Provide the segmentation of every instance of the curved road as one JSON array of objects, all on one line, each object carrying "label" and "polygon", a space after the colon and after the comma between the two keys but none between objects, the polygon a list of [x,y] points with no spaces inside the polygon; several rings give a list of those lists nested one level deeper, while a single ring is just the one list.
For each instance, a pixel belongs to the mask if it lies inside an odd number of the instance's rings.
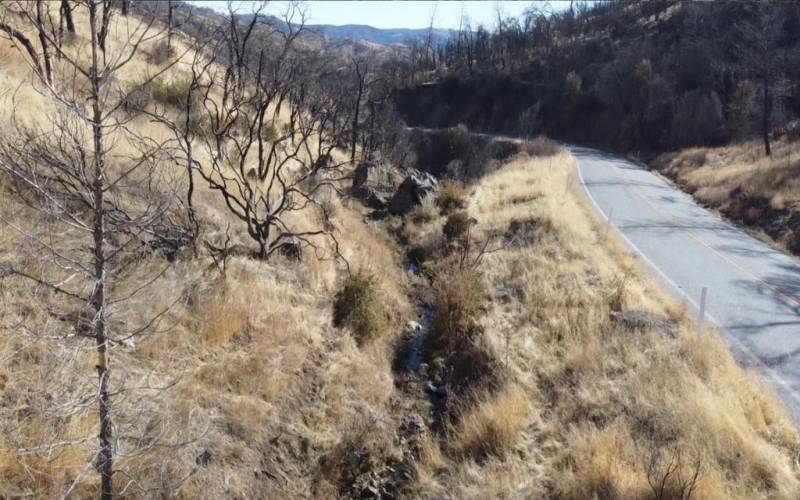
[{"label": "curved road", "polygon": [[734,355],[742,364],[758,366],[766,377],[773,382],[780,396],[791,412],[796,423],[800,423],[800,261],[775,250],[695,203],[693,199],[655,174],[628,161],[590,148],[567,146],[577,161],[579,180],[596,209],[616,228],[630,247],[677,296],[699,309],[703,287],[707,288],[706,319],[718,325],[724,333]]}]

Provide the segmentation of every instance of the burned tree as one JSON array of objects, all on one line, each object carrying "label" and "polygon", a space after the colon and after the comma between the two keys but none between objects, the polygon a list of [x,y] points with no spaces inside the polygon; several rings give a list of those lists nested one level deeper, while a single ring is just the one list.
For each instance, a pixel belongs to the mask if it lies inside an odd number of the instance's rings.
[{"label": "burned tree", "polygon": [[[169,179],[163,175],[164,145],[134,132],[120,109],[131,90],[121,86],[121,72],[144,45],[163,37],[152,21],[132,21],[114,50],[103,50],[112,22],[111,3],[91,0],[81,4],[88,21],[88,39],[69,49],[57,43],[51,30],[42,29],[41,3],[37,2],[33,13],[28,4],[18,4],[20,14],[60,59],[57,78],[50,78],[31,61],[38,80],[37,88],[52,107],[47,119],[25,119],[12,115],[10,130],[0,138],[0,170],[14,199],[37,224],[23,224],[20,211],[0,214],[0,221],[18,235],[21,256],[4,260],[0,266],[2,286],[28,286],[37,299],[35,317],[42,321],[23,321],[3,327],[32,341],[52,344],[52,365],[59,378],[43,377],[41,387],[31,386],[28,398],[45,402],[27,415],[33,425],[49,429],[34,442],[17,441],[17,453],[47,459],[69,450],[89,454],[85,467],[69,480],[59,495],[68,496],[93,465],[100,477],[99,497],[106,499],[136,489],[145,494],[156,492],[137,475],[138,457],[161,447],[178,449],[187,440],[179,436],[185,426],[172,427],[158,420],[160,394],[171,384],[127,386],[125,364],[111,365],[111,353],[135,346],[136,340],[155,331],[168,314],[169,306],[154,311],[147,306],[137,320],[128,314],[136,300],[167,271],[169,263],[161,261],[155,270],[136,264],[153,250],[159,228],[171,225],[175,211]],[[76,434],[65,422],[93,417],[92,407],[96,408],[97,423],[84,435]],[[82,351],[94,350],[95,383],[80,373],[86,365]],[[176,456],[170,468],[182,459]]]},{"label": "burned tree", "polygon": [[748,77],[757,82],[760,89],[761,110],[760,117],[760,132],[764,145],[764,151],[767,156],[771,155],[771,146],[770,137],[775,100],[784,76],[784,59],[780,46],[781,36],[779,11],[771,6],[756,2],[747,2],[729,7],[741,14],[735,23],[731,39],[722,41],[733,57],[733,68],[743,67],[745,71],[743,76]]},{"label": "burned tree", "polygon": [[68,0],[61,0],[60,10],[60,14],[66,24],[67,32],[75,34],[75,28],[73,19],[72,14],[72,7]]},{"label": "burned tree", "polygon": [[[262,3],[246,21],[230,10],[226,23],[210,36],[216,43],[203,51],[208,56],[195,59],[183,113],[186,121],[182,124],[166,111],[157,111],[150,114],[174,131],[188,169],[202,179],[211,190],[219,194],[230,212],[245,228],[247,233],[258,246],[256,256],[264,260],[277,252],[299,255],[301,247],[312,247],[319,251],[318,236],[334,242],[334,254],[339,255],[336,240],[328,228],[296,228],[290,222],[292,213],[308,210],[318,212],[320,220],[327,221],[329,214],[317,198],[324,189],[336,189],[341,165],[331,159],[333,146],[324,101],[318,100],[312,104],[311,97],[293,77],[301,74],[296,69],[303,65],[301,52],[294,49],[294,42],[304,24],[305,14],[297,5],[291,5],[286,15],[287,24],[295,27],[287,32],[271,25],[261,13],[266,3]],[[283,125],[275,120],[284,95],[290,96],[291,120]],[[204,155],[195,154],[200,149]]]}]

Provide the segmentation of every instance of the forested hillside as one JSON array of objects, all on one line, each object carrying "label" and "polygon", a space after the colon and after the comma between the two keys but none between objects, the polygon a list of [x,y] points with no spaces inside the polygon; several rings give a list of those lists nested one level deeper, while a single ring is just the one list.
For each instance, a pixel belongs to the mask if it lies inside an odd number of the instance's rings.
[{"label": "forested hillside", "polygon": [[649,2],[571,2],[569,9],[554,11],[535,3],[522,18],[501,19],[491,30],[466,26],[459,35],[437,49],[418,47],[399,72],[402,77],[393,98],[401,115],[409,124],[433,127],[465,125],[474,130],[534,136],[543,133],[559,139],[622,152],[648,162],[696,196],[700,202],[753,229],[760,237],[800,254],[800,189],[795,181],[800,175],[800,126],[800,10],[793,2]]},{"label": "forested hillside", "polygon": [[463,30],[460,35],[423,58],[409,72],[416,75],[397,97],[398,107],[411,124],[447,126],[463,123],[472,128],[488,131],[539,133],[629,151],[653,154],[686,146],[719,144],[738,138],[777,133],[800,114],[800,11],[790,2],[574,2],[569,9],[553,12],[544,5],[534,3],[524,17],[503,19],[491,30]]}]

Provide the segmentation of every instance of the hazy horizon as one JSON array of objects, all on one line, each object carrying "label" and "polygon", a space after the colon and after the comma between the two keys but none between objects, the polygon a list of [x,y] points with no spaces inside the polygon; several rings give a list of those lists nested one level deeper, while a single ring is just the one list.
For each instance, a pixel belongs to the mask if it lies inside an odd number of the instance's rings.
[{"label": "hazy horizon", "polygon": [[[503,17],[519,16],[532,5],[537,4],[543,6],[548,2],[518,1],[388,1],[363,0],[359,1],[312,1],[302,2],[308,7],[309,17],[308,24],[340,25],[367,25],[382,29],[413,29],[428,28],[432,14],[435,28],[450,29],[458,28],[463,17],[467,17],[474,28],[480,24],[491,28],[496,22],[498,7]],[[227,12],[227,2],[203,0],[195,0],[190,3],[220,11]],[[279,16],[291,2],[285,1],[274,1],[268,5],[267,12]],[[256,2],[248,1],[241,1],[233,4],[241,11],[246,12]],[[555,10],[561,10],[569,5],[569,1],[555,1],[548,4]]]}]

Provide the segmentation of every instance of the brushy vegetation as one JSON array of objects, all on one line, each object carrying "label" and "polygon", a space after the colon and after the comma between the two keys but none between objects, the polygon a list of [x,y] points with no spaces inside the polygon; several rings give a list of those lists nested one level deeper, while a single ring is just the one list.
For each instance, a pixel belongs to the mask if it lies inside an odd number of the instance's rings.
[{"label": "brushy vegetation", "polygon": [[414,130],[411,135],[410,142],[416,157],[416,167],[440,178],[475,179],[497,167],[501,162],[519,151],[519,144],[508,141],[496,141],[488,137],[473,134],[464,124],[444,129],[433,131]]},{"label": "brushy vegetation", "polygon": [[148,63],[157,66],[167,63],[175,54],[175,48],[169,45],[166,40],[162,40],[154,45],[147,56]]},{"label": "brushy vegetation", "polygon": [[432,192],[423,197],[421,203],[413,208],[409,216],[411,220],[417,223],[426,223],[435,220],[439,214],[436,197]]},{"label": "brushy vegetation", "polygon": [[438,197],[436,202],[442,213],[446,215],[454,211],[466,209],[468,205],[468,193],[466,188],[462,182],[456,180],[448,179],[440,183],[438,191]]},{"label": "brushy vegetation", "polygon": [[361,269],[347,276],[335,296],[333,308],[333,322],[336,327],[348,327],[353,333],[358,343],[362,345],[385,335],[387,331],[386,314],[380,297],[377,277],[368,270]]},{"label": "brushy vegetation", "polygon": [[531,412],[531,403],[525,393],[517,387],[512,386],[502,389],[498,394],[488,393],[477,396],[477,405],[465,407],[455,418],[456,423],[450,425],[451,439],[448,443],[448,452],[461,459],[473,459],[481,461],[491,457],[502,458],[515,446]]},{"label": "brushy vegetation", "polygon": [[[463,392],[451,411],[446,442],[427,443],[416,491],[420,497],[452,496],[594,498],[684,498],[691,488],[691,498],[794,498],[800,491],[800,470],[793,458],[800,440],[790,418],[773,393],[759,381],[757,374],[740,369],[715,331],[699,328],[680,305],[673,302],[651,281],[619,241],[603,237],[603,229],[575,183],[562,195],[574,164],[564,151],[551,159],[518,158],[476,184],[470,207],[482,215],[474,230],[475,241],[513,229],[513,234],[536,233],[525,245],[509,245],[485,256],[480,266],[482,287],[472,273],[438,272],[434,278],[435,305],[446,313],[436,317],[431,328],[432,348],[460,352],[461,365],[448,358],[444,364],[463,380],[466,362],[485,374]],[[675,337],[654,328],[634,332],[610,320],[610,311],[636,309],[667,318],[677,324]],[[491,302],[481,298],[481,289],[495,297]],[[542,196],[526,196],[532,189]],[[419,230],[420,240],[429,233]]]},{"label": "brushy vegetation", "polygon": [[188,94],[191,83],[190,79],[177,77],[172,79],[166,78],[159,78],[152,81],[149,86],[153,100],[161,104],[171,106],[182,110],[186,104],[185,98]]},{"label": "brushy vegetation", "polygon": [[442,229],[443,235],[448,242],[453,242],[464,237],[468,232],[473,223],[473,219],[469,215],[467,211],[462,210],[452,213],[448,216]]},{"label": "brushy vegetation", "polygon": [[[185,498],[307,498],[328,491],[315,466],[366,422],[384,421],[385,437],[391,436],[396,410],[388,404],[396,394],[386,348],[379,341],[362,350],[331,323],[331,302],[343,270],[340,262],[311,259],[301,265],[256,261],[239,252],[226,257],[224,275],[200,241],[195,252],[173,262],[146,250],[127,262],[122,275],[158,275],[148,293],[126,288],[118,275],[107,290],[115,296],[133,294],[125,308],[115,305],[113,329],[120,337],[155,311],[166,311],[154,332],[114,348],[111,364],[115,391],[122,386],[132,391],[116,399],[114,438],[124,452],[115,464],[115,497],[146,498],[174,495]],[[71,318],[53,319],[29,284],[5,277],[0,285],[0,431],[0,498],[99,498],[100,486],[96,472],[97,410],[84,399],[72,398],[73,390],[95,395],[97,354],[76,342]],[[362,214],[333,194],[327,202],[341,234],[340,250],[354,268],[370,265],[381,270],[380,305],[385,314],[383,332],[400,332],[413,313],[405,290],[407,280],[395,242],[381,229],[364,223]],[[54,108],[30,82],[35,78],[19,51],[6,43],[0,44],[0,97],[8,97],[10,88],[24,105],[15,111],[28,122],[52,123]],[[228,235],[235,244],[249,239],[245,229],[236,225],[222,199],[204,183],[195,183],[195,213],[203,230],[203,240],[222,247]],[[107,121],[119,120],[143,139],[140,144],[109,138],[114,174],[127,168],[132,149],[151,147],[149,142],[171,137],[173,132],[148,119],[134,119],[114,114]],[[45,220],[13,195],[7,177],[0,176],[0,212],[23,227],[39,227]],[[11,264],[40,272],[39,256],[20,252],[19,233],[0,223],[0,267]],[[116,78],[120,88],[131,88],[161,70],[139,55]],[[124,19],[115,4],[109,26],[107,50],[113,54],[139,19],[133,14]],[[74,46],[86,48],[89,32],[85,5],[75,8]],[[151,167],[185,186],[180,161],[167,154]],[[128,177],[109,194],[108,203],[124,202],[139,180]],[[170,115],[183,112],[175,92],[165,90],[159,97]],[[299,210],[292,219],[305,227],[318,227],[317,213]],[[186,66],[178,64],[162,76],[164,82],[184,82]],[[26,332],[66,333],[63,349],[45,337]],[[148,93],[131,108],[150,106],[157,100]],[[63,435],[71,442],[35,451]],[[63,245],[73,244],[72,234],[52,234]],[[124,434],[122,424],[139,424],[136,434]],[[176,34],[172,42],[184,52],[186,39]],[[8,119],[13,108],[4,101],[0,114]],[[64,401],[80,409],[68,412],[57,403]],[[207,153],[198,147],[193,153],[202,161]],[[75,304],[59,297],[64,310]],[[185,188],[162,196],[183,196]],[[142,55],[153,47],[145,40]],[[56,86],[68,85],[72,80],[58,80]],[[35,42],[35,30],[25,34]],[[331,252],[323,242],[320,251]],[[275,127],[285,126],[280,117]]]},{"label": "brushy vegetation", "polygon": [[545,136],[540,135],[530,141],[526,141],[523,143],[522,150],[530,156],[535,157],[551,157],[557,155],[561,149],[559,145]]},{"label": "brushy vegetation", "polygon": [[405,121],[413,126],[444,127],[461,124],[485,132],[516,132],[528,136],[539,133],[629,152],[641,152],[646,156],[690,146],[716,146],[738,138],[760,137],[800,117],[800,101],[797,83],[800,58],[800,41],[796,36],[799,15],[796,4],[789,2],[742,1],[738,2],[596,2],[547,14],[547,9],[532,9],[515,19],[506,19],[510,28],[484,32],[478,45],[470,48],[467,30],[444,45],[439,67],[418,67],[419,76],[437,72],[436,82],[405,89],[394,96],[398,108]]},{"label": "brushy vegetation", "polygon": [[431,343],[433,350],[447,353],[455,352],[475,339],[482,331],[479,322],[479,314],[488,297],[483,278],[477,271],[466,269],[449,268],[440,272],[434,283],[434,303],[436,314],[431,326]]}]

